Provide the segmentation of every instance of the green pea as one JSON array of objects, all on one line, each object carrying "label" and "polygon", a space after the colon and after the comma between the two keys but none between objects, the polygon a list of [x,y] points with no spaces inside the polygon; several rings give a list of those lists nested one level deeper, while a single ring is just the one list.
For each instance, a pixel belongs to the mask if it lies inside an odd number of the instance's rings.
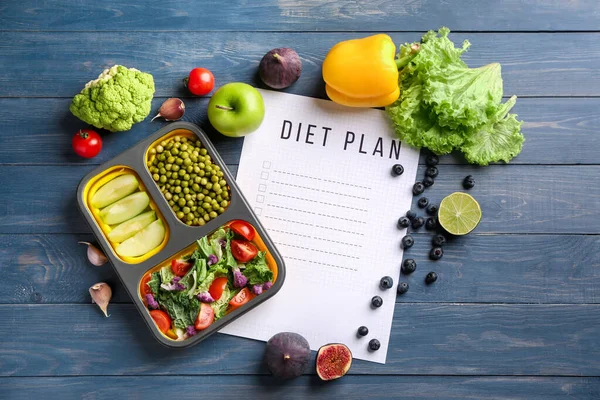
[{"label": "green pea", "polygon": [[163,175],[161,176],[160,177],[160,182],[162,183],[166,183],[167,179],[167,177]]},{"label": "green pea", "polygon": [[220,202],[220,206],[223,208],[227,207],[228,206],[228,202],[225,200],[224,200]]},{"label": "green pea", "polygon": [[173,200],[171,200],[170,202],[169,200],[169,205],[171,206],[175,206],[173,205],[175,204]]},{"label": "green pea", "polygon": [[204,201],[206,202],[210,202],[208,203],[212,202],[213,199],[209,196],[205,196],[207,197],[204,197]]},{"label": "green pea", "polygon": [[211,190],[213,185],[211,182],[209,182],[205,185],[204,185],[206,189]]},{"label": "green pea", "polygon": [[196,203],[192,200],[188,200],[190,201],[187,201],[186,205],[189,207],[193,207],[195,204]]},{"label": "green pea", "polygon": [[221,194],[221,195],[224,199],[228,199],[229,198],[229,194],[227,190],[223,190]]},{"label": "green pea", "polygon": [[186,202],[186,200],[185,199],[180,197],[177,203],[178,205],[182,207],[185,206]]},{"label": "green pea", "polygon": [[197,154],[192,154],[190,157],[191,161],[194,163],[195,163],[198,161],[198,157]]},{"label": "green pea", "polygon": [[179,150],[177,148],[177,144],[171,151],[171,153],[175,156],[179,154]]},{"label": "green pea", "polygon": [[216,175],[212,175],[211,178],[211,182],[213,183],[217,183],[219,180],[217,176]]},{"label": "green pea", "polygon": [[179,219],[183,219],[185,215],[183,211],[180,211],[176,213],[177,218]]},{"label": "green pea", "polygon": [[222,207],[218,209],[218,213],[221,214],[225,212],[225,208]]},{"label": "green pea", "polygon": [[159,176],[159,175],[155,173],[153,176],[153,179],[156,181],[158,181],[160,177]]},{"label": "green pea", "polygon": [[203,193],[198,193],[197,196],[197,200],[204,200],[205,196]]},{"label": "green pea", "polygon": [[200,186],[196,183],[195,182],[192,186],[192,189],[197,192],[200,191]]},{"label": "green pea", "polygon": [[171,163],[172,164],[175,160],[176,159],[172,156],[169,156],[167,159],[167,163]]},{"label": "green pea", "polygon": [[180,142],[181,141],[181,137],[179,136],[174,136],[173,140],[176,142]]},{"label": "green pea", "polygon": [[179,200],[180,196],[176,194],[174,195],[173,196],[173,201],[177,202]]},{"label": "green pea", "polygon": [[210,217],[209,213],[205,214],[204,213],[203,219],[204,217],[204,220],[208,222],[211,218]]},{"label": "green pea", "polygon": [[197,174],[201,177],[204,177],[206,174],[204,170],[202,170]]},{"label": "green pea", "polygon": [[179,171],[180,167],[176,164],[172,166],[172,171],[176,172]]},{"label": "green pea", "polygon": [[161,154],[157,156],[157,159],[160,161],[165,161],[166,157],[164,154]]},{"label": "green pea", "polygon": [[176,206],[173,206],[173,210],[176,211],[176,212],[180,210],[180,207],[178,205],[174,205]]},{"label": "green pea", "polygon": [[200,151],[200,154],[204,156],[207,154],[207,150],[204,148],[203,147]]},{"label": "green pea", "polygon": [[209,214],[210,218],[216,218],[218,216],[217,212],[213,211],[212,210]]},{"label": "green pea", "polygon": [[193,225],[192,224],[192,221],[185,221],[185,224],[189,226]]},{"label": "green pea", "polygon": [[156,151],[159,153],[161,153],[165,150],[164,149],[163,145],[159,145],[156,147]]},{"label": "green pea", "polygon": [[206,209],[210,209],[211,207],[210,203],[206,202],[205,201],[202,205],[202,208]]},{"label": "green pea", "polygon": [[166,192],[165,195],[166,200],[171,200],[172,198],[172,194],[170,192]]},{"label": "green pea", "polygon": [[[183,151],[187,151],[188,149],[188,148],[187,144],[183,144],[181,147],[182,152]],[[187,138],[186,141],[187,143]]]},{"label": "green pea", "polygon": [[205,178],[201,178],[200,183],[200,185],[205,186],[208,182],[209,181]]},{"label": "green pea", "polygon": [[188,181],[182,181],[181,184],[182,187],[188,187],[189,183]]},{"label": "green pea", "polygon": [[214,183],[213,185],[213,189],[217,194],[221,192],[222,191],[221,187],[218,183]]},{"label": "green pea", "polygon": [[173,148],[174,144],[173,142],[169,142],[166,146],[167,149],[169,150]]},{"label": "green pea", "polygon": [[156,154],[156,150],[157,149],[153,148],[150,150],[150,154]]},{"label": "green pea", "polygon": [[189,212],[191,211],[189,207],[185,206],[187,207],[183,207],[182,210],[185,214],[191,213]]},{"label": "green pea", "polygon": [[184,197],[186,201],[188,201],[192,199],[192,196],[190,194],[186,194]]},{"label": "green pea", "polygon": [[180,186],[176,186],[175,188],[175,192],[177,193],[181,193],[181,188]]},{"label": "green pea", "polygon": [[224,175],[223,171],[218,171],[217,174],[219,177],[223,177]]},{"label": "green pea", "polygon": [[[219,188],[220,189],[215,190],[215,191],[216,194],[220,194],[224,191],[223,190]],[[213,188],[214,190],[214,187]]]},{"label": "green pea", "polygon": [[182,143],[186,143],[188,142],[188,138],[184,136],[181,137],[181,141]]},{"label": "green pea", "polygon": [[185,160],[188,159],[189,159],[189,153],[185,151],[182,149],[180,150],[182,150],[180,154],[180,157]]},{"label": "green pea", "polygon": [[176,158],[175,160],[175,164],[179,166],[181,166],[183,164],[183,160],[179,158]]},{"label": "green pea", "polygon": [[162,167],[159,169],[159,173],[163,175],[165,175],[167,171],[166,170],[164,167]]},{"label": "green pea", "polygon": [[165,168],[167,171],[171,171],[173,166],[172,164],[166,164]]},{"label": "green pea", "polygon": [[189,174],[193,173],[193,166],[190,165],[185,168],[186,172],[191,173]]},{"label": "green pea", "polygon": [[186,215],[186,217],[188,221],[192,221],[194,219],[194,215],[191,213],[190,213]]},{"label": "green pea", "polygon": [[227,184],[225,180],[223,179],[222,178],[219,182],[219,184],[221,187],[225,187]]},{"label": "green pea", "polygon": [[206,189],[202,189],[202,194],[207,195],[209,194],[209,191]]},{"label": "green pea", "polygon": [[201,226],[205,225],[205,220],[201,218],[199,218],[198,225]]}]

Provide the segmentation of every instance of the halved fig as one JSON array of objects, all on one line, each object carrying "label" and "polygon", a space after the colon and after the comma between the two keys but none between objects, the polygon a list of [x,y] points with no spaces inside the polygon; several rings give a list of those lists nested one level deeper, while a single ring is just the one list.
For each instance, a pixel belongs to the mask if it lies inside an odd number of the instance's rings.
[{"label": "halved fig", "polygon": [[323,345],[318,351],[316,359],[316,372],[320,379],[324,381],[328,381],[340,378],[346,374],[350,368],[352,363],[352,354],[350,350],[346,345],[338,343]]},{"label": "halved fig", "polygon": [[282,379],[288,379],[301,376],[308,362],[310,357],[310,347],[308,341],[302,336],[296,333],[288,332],[282,332],[273,336],[267,343],[265,355],[265,363],[273,375]]}]

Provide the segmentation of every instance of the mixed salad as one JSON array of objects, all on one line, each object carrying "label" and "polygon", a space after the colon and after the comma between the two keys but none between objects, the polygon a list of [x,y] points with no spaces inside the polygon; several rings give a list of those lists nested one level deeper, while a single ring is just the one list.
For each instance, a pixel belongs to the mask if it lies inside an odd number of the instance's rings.
[{"label": "mixed salad", "polygon": [[266,252],[260,251],[253,242],[256,236],[255,228],[246,221],[236,220],[199,239],[193,252],[181,258],[172,259],[169,264],[158,269],[149,271],[143,278],[140,284],[140,294],[159,330],[172,339],[183,340],[195,335],[199,331],[205,329],[231,311],[245,304],[256,296],[271,288],[273,283],[274,275],[266,260]]}]

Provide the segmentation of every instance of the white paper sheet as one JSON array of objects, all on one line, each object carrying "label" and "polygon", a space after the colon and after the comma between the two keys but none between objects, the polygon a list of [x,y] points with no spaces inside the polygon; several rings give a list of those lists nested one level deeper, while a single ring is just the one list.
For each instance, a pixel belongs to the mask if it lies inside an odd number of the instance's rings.
[{"label": "white paper sheet", "polygon": [[[260,129],[245,138],[237,178],[237,182],[284,258],[287,270],[285,284],[277,295],[223,329],[224,333],[262,340],[282,331],[291,331],[303,334],[314,351],[326,343],[340,342],[349,346],[355,358],[385,364],[402,258],[400,242],[406,231],[396,228],[397,219],[410,208],[419,155],[418,151],[400,143],[394,136],[390,123],[382,110],[346,108],[329,101],[263,90],[266,114]],[[387,290],[379,289],[380,278],[387,275],[394,279],[394,288]],[[391,166],[401,163],[406,171],[399,177],[391,176]],[[371,298],[376,295],[383,297],[383,307],[371,309]],[[381,348],[374,352],[368,350],[368,341],[374,338],[380,340]],[[358,338],[356,332],[362,324],[369,328],[368,337]]]}]

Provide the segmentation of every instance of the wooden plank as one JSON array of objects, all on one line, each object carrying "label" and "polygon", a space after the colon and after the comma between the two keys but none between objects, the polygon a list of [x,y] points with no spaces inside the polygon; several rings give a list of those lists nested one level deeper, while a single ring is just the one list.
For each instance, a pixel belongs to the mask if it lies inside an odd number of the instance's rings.
[{"label": "wooden plank", "polygon": [[[396,308],[392,329],[391,343],[386,365],[354,360],[351,374],[414,375],[505,375],[600,376],[600,340],[597,333],[600,328],[600,305],[515,305],[411,304]],[[83,305],[0,305],[0,375],[23,376],[106,375],[196,375],[263,374],[267,372],[263,364],[264,343],[222,334],[215,335],[195,347],[176,351],[162,346],[152,337],[133,305],[115,304],[109,306],[110,317],[106,318],[94,304]]]},{"label": "wooden plank", "polygon": [[[0,122],[0,164],[40,164],[67,165],[100,164],[114,157],[166,124],[156,121],[150,123],[149,119],[136,125],[128,132],[103,134],[103,150],[96,158],[85,160],[71,151],[71,134],[87,126],[68,112],[70,99],[41,99],[5,98],[0,100],[0,109],[4,110],[4,116]],[[522,153],[510,164],[598,164],[600,159],[600,146],[596,145],[600,115],[600,98],[524,98],[519,100],[514,110],[524,122],[523,129],[526,140]],[[199,124],[208,134],[227,164],[238,164],[243,140],[230,138],[218,134],[211,126],[206,117],[207,99],[203,98],[185,99],[186,111],[183,120]],[[441,164],[466,164],[465,160],[459,155],[441,157]],[[164,98],[156,98],[154,102],[153,111],[157,110]]]},{"label": "wooden plank", "polygon": [[[410,292],[397,298],[397,303],[431,302],[486,303],[600,303],[600,254],[593,250],[600,248],[600,236],[576,235],[474,235],[449,243],[441,260],[433,263],[427,256],[430,246],[430,234],[414,235],[416,243],[404,257],[417,259],[418,269],[413,275],[401,277],[410,284]],[[93,236],[88,234],[53,234],[49,235],[0,235],[0,265],[11,266],[2,269],[0,284],[0,303],[9,304],[32,303],[90,303],[88,288],[96,282],[105,281],[112,286],[114,303],[129,303],[130,299],[110,265],[95,268],[87,260],[85,246],[76,244],[79,240],[93,241]],[[434,288],[425,285],[423,281],[425,275],[432,270],[437,271],[439,278]]]},{"label": "wooden plank", "polygon": [[596,0],[580,0],[576,2],[533,0],[508,0],[501,2],[490,0],[463,0],[459,4],[429,0],[390,2],[381,0],[357,3],[339,0],[332,1],[314,0],[298,2],[290,0],[269,0],[249,3],[239,0],[228,2],[226,7],[221,1],[204,1],[200,7],[192,0],[171,1],[167,4],[156,0],[145,1],[143,5],[115,0],[96,2],[92,0],[78,1],[77,6],[66,0],[54,0],[41,3],[33,0],[4,3],[0,15],[0,26],[7,30],[62,30],[75,31],[148,30],[205,31],[222,30],[245,31],[249,30],[282,31],[361,31],[370,30],[374,27],[388,31],[402,31],[434,29],[441,25],[448,25],[457,30],[497,31],[576,30],[598,30],[598,10]]},{"label": "wooden plank", "polygon": [[[321,72],[322,62],[328,50],[339,41],[366,36],[374,32],[330,33],[198,32],[52,32],[0,32],[0,67],[3,72],[0,78],[0,97],[71,97],[80,91],[86,82],[96,78],[105,67],[118,63],[152,73],[155,79],[158,96],[183,96],[188,94],[181,81],[193,67],[202,66],[213,70],[218,86],[231,81],[241,81],[259,85],[256,68],[264,54],[274,46],[294,47],[303,59],[302,77],[287,91],[321,98],[325,96]],[[457,33],[451,37],[457,44],[468,38],[472,43],[472,48],[464,57],[468,64],[474,67],[494,62],[502,62],[505,94],[524,96],[600,96],[600,90],[600,53],[597,47],[599,33],[547,33],[537,34]],[[421,33],[392,33],[395,43],[420,40]],[[573,52],[566,52],[574,43],[578,44]]]},{"label": "wooden plank", "polygon": [[[600,234],[600,166],[492,166],[484,168],[449,165],[442,168],[434,186],[424,194],[437,203],[449,193],[463,189],[461,184],[464,176],[472,174],[478,183],[471,191],[480,204],[483,211],[483,218],[475,233],[553,233]],[[3,178],[3,190],[0,194],[0,233],[89,233],[88,229],[76,205],[75,192],[79,181],[93,166],[0,166],[0,174]],[[418,172],[418,178],[424,175],[424,165]],[[237,166],[229,166],[233,173],[237,172]]]},{"label": "wooden plank", "polygon": [[398,398],[407,399],[456,400],[490,398],[488,397],[516,400],[555,400],[569,398],[582,400],[600,398],[600,378],[560,377],[440,377],[406,376],[347,376],[340,380],[322,384],[316,377],[301,377],[284,383],[269,376],[161,376],[144,377],[0,377],[0,389],[6,399],[14,400],[38,398],[63,400],[66,389],[72,398],[110,399],[167,398],[173,395],[173,388],[177,388],[177,399],[198,399],[199,394],[204,398],[233,399],[246,398],[253,393],[263,399],[327,399],[338,398],[362,400],[367,398],[376,400]]}]

